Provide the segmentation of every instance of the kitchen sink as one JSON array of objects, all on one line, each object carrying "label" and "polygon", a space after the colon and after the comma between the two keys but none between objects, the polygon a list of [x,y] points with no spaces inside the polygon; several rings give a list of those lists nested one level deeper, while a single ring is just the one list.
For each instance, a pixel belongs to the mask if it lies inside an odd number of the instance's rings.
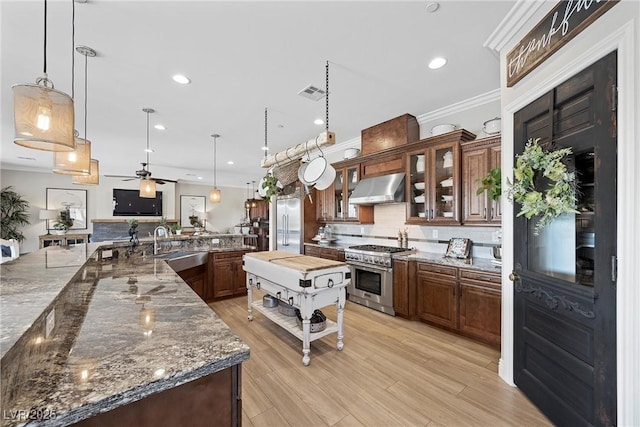
[{"label": "kitchen sink", "polygon": [[208,259],[208,252],[178,251],[155,255],[154,258],[164,259],[167,263],[174,271],[179,272],[191,268],[206,264]]}]

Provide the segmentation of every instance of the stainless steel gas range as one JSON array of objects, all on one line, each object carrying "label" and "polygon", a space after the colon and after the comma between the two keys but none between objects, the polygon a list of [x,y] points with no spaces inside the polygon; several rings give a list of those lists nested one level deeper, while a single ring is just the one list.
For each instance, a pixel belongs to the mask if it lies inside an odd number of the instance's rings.
[{"label": "stainless steel gas range", "polygon": [[351,282],[347,289],[349,300],[357,303],[391,315],[395,315],[393,308],[393,283],[392,254],[408,254],[415,251],[405,248],[392,247],[377,245],[357,245],[345,249],[345,259],[351,269]]}]

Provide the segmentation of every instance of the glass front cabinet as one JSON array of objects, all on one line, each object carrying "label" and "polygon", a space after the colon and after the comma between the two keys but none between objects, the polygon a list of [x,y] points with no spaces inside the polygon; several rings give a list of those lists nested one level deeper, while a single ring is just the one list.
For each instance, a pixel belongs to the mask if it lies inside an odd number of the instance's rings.
[{"label": "glass front cabinet", "polygon": [[437,144],[420,150],[408,152],[406,167],[407,223],[433,223],[460,224],[460,146],[458,141]]},{"label": "glass front cabinet", "polygon": [[334,182],[329,188],[317,192],[317,220],[323,222],[333,222],[350,221],[364,223],[373,223],[373,206],[360,206],[350,203],[350,197],[360,179],[360,164],[358,163],[344,166],[335,165],[336,175]]}]

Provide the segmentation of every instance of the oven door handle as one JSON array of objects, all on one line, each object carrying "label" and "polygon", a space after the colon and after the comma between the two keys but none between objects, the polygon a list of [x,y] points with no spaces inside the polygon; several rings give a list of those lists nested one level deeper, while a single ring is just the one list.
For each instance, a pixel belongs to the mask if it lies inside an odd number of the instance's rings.
[{"label": "oven door handle", "polygon": [[347,264],[358,268],[367,271],[375,273],[384,272],[390,273],[392,272],[392,268],[367,264],[352,261],[348,261]]}]

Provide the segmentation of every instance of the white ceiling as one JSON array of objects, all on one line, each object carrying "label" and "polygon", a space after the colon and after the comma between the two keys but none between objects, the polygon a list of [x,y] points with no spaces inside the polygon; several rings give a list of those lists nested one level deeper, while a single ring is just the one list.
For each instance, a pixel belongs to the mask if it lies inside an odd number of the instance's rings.
[{"label": "white ceiling", "polygon": [[[213,182],[213,132],[221,135],[217,143],[217,185],[244,187],[249,180],[259,180],[265,172],[260,166],[264,141],[264,107],[269,107],[268,143],[271,154],[313,138],[325,129],[312,121],[325,116],[325,100],[314,102],[296,94],[309,84],[325,88],[325,63],[329,60],[329,121],[338,143],[358,138],[361,130],[405,113],[419,115],[499,88],[499,59],[482,45],[516,1],[441,1],[437,12],[428,14],[426,1],[254,1],[142,1],[92,0],[75,4],[75,44],[92,47],[99,55],[88,59],[88,139],[92,141],[92,157],[100,160],[101,174],[132,175],[146,158],[146,115],[141,109],[148,106],[158,111],[151,115],[151,125],[162,122],[166,131],[150,130],[150,169],[155,177],[204,183]],[[1,1],[1,168],[51,170],[52,154],[21,147],[13,143],[12,84],[33,83],[43,72],[43,1]],[[72,0],[48,0],[47,72],[57,89],[71,93]],[[84,135],[84,56],[75,53],[76,128]],[[426,67],[431,57],[446,56],[449,64],[435,72]],[[178,72],[187,75],[193,82],[185,86],[174,83],[171,77]]]}]

